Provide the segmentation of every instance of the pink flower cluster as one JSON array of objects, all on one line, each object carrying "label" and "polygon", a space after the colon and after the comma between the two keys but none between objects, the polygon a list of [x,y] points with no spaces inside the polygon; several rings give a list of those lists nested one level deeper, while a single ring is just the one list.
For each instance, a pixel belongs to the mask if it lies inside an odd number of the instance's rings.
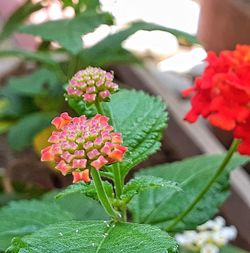
[{"label": "pink flower cluster", "polygon": [[88,67],[88,68],[78,71],[73,77],[70,81],[68,86],[67,86],[66,90],[69,96],[82,98],[85,102],[92,103],[96,101],[96,100],[101,101],[106,101],[110,97],[112,93],[116,92],[118,89],[118,85],[112,81],[114,77],[112,72],[106,72],[100,68],[92,67]]},{"label": "pink flower cluster", "polygon": [[83,181],[87,182],[90,181],[89,172],[89,168],[94,168],[98,170],[104,166],[122,160],[127,149],[127,147],[122,146],[122,137],[120,132],[113,132],[113,127],[108,124],[109,117],[98,114],[91,119],[87,119],[83,116],[72,118],[65,112],[51,122],[58,130],[53,132],[48,141],[53,144],[41,150],[41,161],[55,161],[57,164],[56,168],[64,175],[72,172],[73,178],[73,182]]}]

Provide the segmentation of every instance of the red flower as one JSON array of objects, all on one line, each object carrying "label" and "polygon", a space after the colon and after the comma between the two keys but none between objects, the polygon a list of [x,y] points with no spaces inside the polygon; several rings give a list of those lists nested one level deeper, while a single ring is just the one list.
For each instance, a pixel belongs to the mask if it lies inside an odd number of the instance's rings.
[{"label": "red flower", "polygon": [[66,113],[62,113],[60,116],[55,118],[51,123],[59,130],[53,132],[48,141],[53,144],[45,148],[41,152],[41,161],[55,161],[57,164],[56,169],[60,170],[63,175],[70,173],[74,176],[73,182],[81,181],[90,182],[89,173],[89,168],[91,167],[98,170],[107,165],[122,160],[127,149],[127,147],[122,146],[122,137],[121,133],[113,132],[113,127],[108,124],[109,119],[105,116],[97,114],[92,119],[87,119],[83,116],[72,118]]},{"label": "red flower", "polygon": [[222,51],[218,57],[214,52],[209,52],[206,60],[208,64],[202,75],[195,80],[195,85],[181,93],[185,96],[194,93],[191,102],[192,108],[186,115],[184,119],[191,123],[195,122],[200,115],[203,117],[208,119],[211,124],[225,130],[233,130],[236,138],[242,139],[242,142],[237,150],[243,154],[250,154],[250,130],[247,134],[248,125],[250,128],[250,50],[250,46],[246,45],[238,45],[234,51]]}]

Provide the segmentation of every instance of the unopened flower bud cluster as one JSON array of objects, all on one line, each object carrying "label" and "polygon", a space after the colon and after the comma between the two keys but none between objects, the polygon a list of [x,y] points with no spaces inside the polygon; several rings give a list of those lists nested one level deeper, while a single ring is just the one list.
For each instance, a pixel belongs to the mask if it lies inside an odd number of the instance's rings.
[{"label": "unopened flower bud cluster", "polygon": [[88,68],[78,71],[72,78],[69,82],[69,84],[66,89],[67,93],[70,97],[77,97],[83,100],[88,103],[93,103],[96,101],[106,101],[110,98],[111,94],[112,94],[118,90],[118,85],[113,82],[114,76],[112,72],[108,72],[100,68],[92,67],[88,67]]},{"label": "unopened flower bud cluster", "polygon": [[176,234],[176,239],[179,244],[184,248],[190,251],[204,253],[219,253],[221,247],[225,245],[230,241],[235,239],[237,235],[237,229],[233,226],[225,226],[225,219],[221,217],[217,217],[213,220],[208,220],[205,224],[198,226],[196,231],[186,231],[182,234]]}]

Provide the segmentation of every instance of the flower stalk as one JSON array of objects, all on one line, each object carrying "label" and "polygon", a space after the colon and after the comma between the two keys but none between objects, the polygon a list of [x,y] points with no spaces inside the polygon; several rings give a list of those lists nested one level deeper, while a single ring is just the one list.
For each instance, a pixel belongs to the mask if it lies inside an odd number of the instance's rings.
[{"label": "flower stalk", "polygon": [[121,216],[118,212],[114,210],[111,204],[103,186],[103,184],[100,176],[99,171],[94,168],[91,168],[91,175],[93,179],[94,183],[97,193],[99,199],[107,214],[109,215],[116,220],[118,220],[122,217]]},{"label": "flower stalk", "polygon": [[234,139],[225,157],[220,165],[216,171],[216,172],[213,177],[209,180],[207,184],[204,188],[199,194],[183,212],[175,218],[171,224],[165,229],[168,231],[172,231],[175,226],[181,221],[182,221],[184,217],[188,215],[192,210],[199,202],[210,189],[216,181],[222,174],[225,170],[233,155],[237,149],[240,143],[240,140],[236,139]]},{"label": "flower stalk", "polygon": [[[121,179],[120,167],[118,163],[117,163],[113,165],[113,169],[114,181],[116,195],[119,199],[122,193],[123,186],[124,184],[122,178]],[[105,112],[101,103],[97,100],[95,101],[95,105],[97,112],[103,115],[105,115]],[[113,123],[112,118],[112,116],[110,112],[109,111],[108,115],[107,115],[112,122],[111,124]]]}]

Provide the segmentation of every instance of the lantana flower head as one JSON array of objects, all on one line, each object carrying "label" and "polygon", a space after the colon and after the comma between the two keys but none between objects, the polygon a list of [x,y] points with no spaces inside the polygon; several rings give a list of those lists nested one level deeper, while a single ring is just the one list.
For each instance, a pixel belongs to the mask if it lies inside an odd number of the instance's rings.
[{"label": "lantana flower head", "polygon": [[241,154],[250,154],[250,133],[249,129],[250,123],[250,45],[237,45],[235,51],[222,51],[218,56],[213,52],[208,52],[207,60],[207,66],[202,75],[195,80],[195,86],[183,91],[183,95],[186,96],[190,94],[194,94],[191,100],[192,109],[186,114],[185,118],[188,122],[193,123],[201,116],[208,119],[211,124],[224,130],[234,131],[234,137],[242,140],[241,144],[239,145],[238,150]]},{"label": "lantana flower head", "polygon": [[77,97],[82,99],[88,103],[94,103],[96,100],[101,101],[107,101],[111,95],[118,90],[118,85],[113,82],[114,77],[113,72],[108,72],[96,67],[89,67],[85,69],[78,71],[72,78],[69,82],[69,84],[66,89],[68,95],[72,97]]},{"label": "lantana flower head", "polygon": [[56,128],[58,130],[53,132],[48,141],[52,144],[41,151],[41,161],[53,161],[57,163],[56,168],[64,175],[72,172],[73,178],[73,182],[83,181],[87,182],[90,181],[89,172],[89,168],[93,168],[98,170],[102,168],[106,165],[114,163],[122,160],[127,149],[127,147],[121,145],[123,141],[121,133],[113,131],[113,127],[108,124],[109,117],[98,114],[89,120],[84,116],[72,118],[65,112],[51,122]]}]

